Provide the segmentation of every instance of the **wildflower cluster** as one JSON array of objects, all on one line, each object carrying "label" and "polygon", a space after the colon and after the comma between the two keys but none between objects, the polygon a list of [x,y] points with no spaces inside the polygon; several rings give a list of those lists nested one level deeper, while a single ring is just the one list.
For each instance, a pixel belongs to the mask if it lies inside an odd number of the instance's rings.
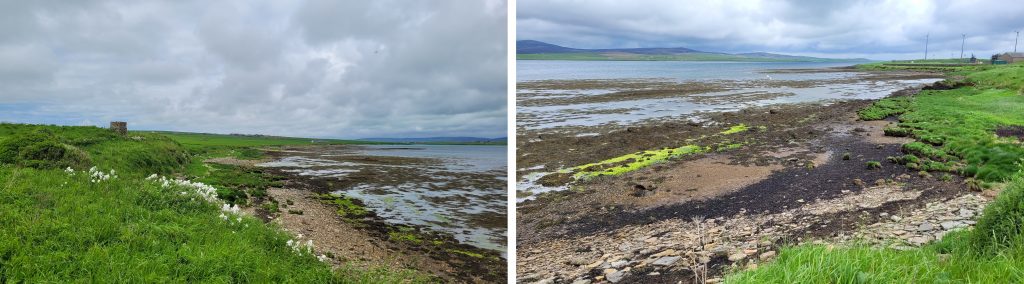
[{"label": "wildflower cluster", "polygon": [[[295,252],[300,253],[306,252],[307,253],[311,253],[313,245],[312,240],[308,240],[304,244],[300,241],[292,240],[288,240],[287,245],[292,248]],[[299,236],[301,239],[301,234]]]},{"label": "wildflower cluster", "polygon": [[[180,194],[185,195],[193,194],[198,195],[204,200],[210,203],[219,204],[221,208],[220,218],[230,223],[234,221],[239,223],[243,220],[239,206],[228,204],[217,198],[216,189],[209,185],[199,182],[194,182],[186,180],[172,179],[154,174],[146,178],[146,180],[155,182],[165,189],[174,187],[187,189],[187,191],[181,191]],[[286,244],[297,253],[313,253],[313,245],[312,240],[308,240],[304,243],[297,240],[288,240]],[[324,255],[318,255],[317,259],[323,262],[329,259]],[[299,234],[297,239],[302,239],[303,235]]]},{"label": "wildflower cluster", "polygon": [[[90,182],[95,183],[117,178],[116,171],[111,169],[109,173],[105,173],[99,170],[94,166],[89,169]],[[64,171],[70,174],[74,174],[74,169],[68,168]]]},{"label": "wildflower cluster", "polygon": [[[231,205],[224,203],[221,208],[222,213],[218,216],[224,220],[230,222],[230,216],[237,216],[236,219],[237,222],[241,222],[243,218],[239,216],[240,208],[236,205]],[[228,213],[227,215],[224,213]]]},{"label": "wildflower cluster", "polygon": [[[217,204],[223,202],[217,198],[215,187],[199,182],[192,182],[187,180],[171,179],[154,174],[146,178],[146,180],[156,181],[164,188],[168,188],[173,186],[191,189],[193,193],[195,193],[208,202]],[[189,193],[183,191],[179,194],[185,195]],[[237,210],[233,213],[237,214]]]}]

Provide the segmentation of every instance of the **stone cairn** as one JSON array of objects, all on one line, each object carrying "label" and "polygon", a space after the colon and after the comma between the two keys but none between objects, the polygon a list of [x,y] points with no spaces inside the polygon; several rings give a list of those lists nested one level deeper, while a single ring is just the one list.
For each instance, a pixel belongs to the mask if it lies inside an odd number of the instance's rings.
[{"label": "stone cairn", "polygon": [[127,133],[127,122],[117,121],[114,121],[110,122],[110,130],[122,135],[126,135]]}]

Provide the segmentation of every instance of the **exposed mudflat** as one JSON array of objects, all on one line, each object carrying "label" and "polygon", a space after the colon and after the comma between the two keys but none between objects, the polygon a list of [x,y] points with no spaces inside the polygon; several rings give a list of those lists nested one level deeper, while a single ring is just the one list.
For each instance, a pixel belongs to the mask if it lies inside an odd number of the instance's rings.
[{"label": "exposed mudflat", "polygon": [[[847,100],[824,103],[785,104],[746,108],[735,112],[707,113],[702,121],[666,121],[636,124],[598,131],[586,126],[563,132],[528,132],[519,136],[518,162],[522,185],[517,213],[518,273],[520,282],[550,281],[561,284],[575,281],[665,283],[694,282],[694,272],[708,271],[708,278],[717,278],[726,267],[748,265],[773,258],[779,245],[809,242],[841,243],[856,240],[896,248],[914,247],[938,238],[946,231],[972,226],[974,217],[993,195],[969,192],[957,176],[945,182],[938,177],[944,173],[920,173],[886,161],[886,157],[902,155],[899,147],[909,139],[884,136],[882,130],[892,121],[857,121],[856,111],[870,104],[872,100]],[[741,148],[680,157],[626,174],[575,181],[564,179],[544,187],[538,177],[566,168],[649,149],[719,143],[716,139],[744,143]],[[724,137],[716,136],[730,125],[748,125],[750,130]],[[910,88],[892,95],[914,95],[918,89]],[[881,161],[881,168],[867,168],[867,161]]]},{"label": "exposed mudflat", "polygon": [[[735,111],[746,107],[796,103],[816,103],[839,100],[880,98],[900,89],[938,81],[940,77],[933,73],[911,72],[870,72],[832,68],[825,69],[763,70],[764,79],[750,80],[682,80],[663,78],[639,79],[595,79],[526,81],[517,83],[517,132],[528,136],[545,133],[605,133],[610,128],[665,121],[702,121],[704,112]],[[803,74],[798,78],[782,80],[772,78],[772,74],[779,75]]]},{"label": "exposed mudflat", "polygon": [[[335,264],[377,265],[409,268],[435,275],[445,282],[498,283],[505,279],[507,265],[504,258],[507,224],[506,220],[504,160],[493,161],[491,152],[504,154],[504,149],[474,148],[459,153],[463,159],[452,158],[450,147],[440,146],[365,146],[325,145],[321,146],[294,146],[265,148],[268,158],[251,165],[273,175],[283,177],[284,187],[267,190],[269,197],[280,206],[280,212],[256,214],[302,236],[299,241],[312,240],[317,253],[325,255]],[[369,212],[364,216],[341,216],[338,205],[325,196],[350,198],[352,204]],[[223,160],[211,161],[238,164],[237,160]]]}]

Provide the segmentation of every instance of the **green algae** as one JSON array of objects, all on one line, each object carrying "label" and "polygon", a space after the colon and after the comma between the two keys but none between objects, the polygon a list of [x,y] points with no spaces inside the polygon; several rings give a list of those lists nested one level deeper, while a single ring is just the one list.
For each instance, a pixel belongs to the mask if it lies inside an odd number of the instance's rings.
[{"label": "green algae", "polygon": [[727,135],[743,132],[749,130],[749,128],[747,125],[740,123],[742,124],[735,125],[724,131],[720,134]]},{"label": "green algae", "polygon": [[578,180],[601,176],[614,176],[619,175],[633,171],[673,158],[691,154],[702,153],[708,151],[703,147],[692,145],[687,145],[676,148],[671,148],[643,151],[625,155],[594,163],[582,165],[571,169],[574,173],[574,178]]},{"label": "green algae", "polygon": [[[742,147],[747,143],[730,143],[727,139],[725,142],[708,146],[686,145],[675,148],[667,148],[637,152],[597,162],[560,170],[556,173],[567,174],[572,174],[575,180],[584,180],[601,176],[615,176],[638,170],[642,168],[674,158],[689,155],[717,151],[725,151],[734,150]],[[744,124],[736,124],[717,134],[710,136],[730,135],[750,130],[750,127]],[[707,135],[700,138],[708,138]]]}]

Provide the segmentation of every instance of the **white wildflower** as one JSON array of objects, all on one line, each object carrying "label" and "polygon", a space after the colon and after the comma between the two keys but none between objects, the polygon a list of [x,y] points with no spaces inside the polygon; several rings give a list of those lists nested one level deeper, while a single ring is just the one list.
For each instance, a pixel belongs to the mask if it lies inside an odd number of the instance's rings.
[{"label": "white wildflower", "polygon": [[67,167],[64,171],[69,174],[74,174],[74,169],[70,168],[72,167]]}]

